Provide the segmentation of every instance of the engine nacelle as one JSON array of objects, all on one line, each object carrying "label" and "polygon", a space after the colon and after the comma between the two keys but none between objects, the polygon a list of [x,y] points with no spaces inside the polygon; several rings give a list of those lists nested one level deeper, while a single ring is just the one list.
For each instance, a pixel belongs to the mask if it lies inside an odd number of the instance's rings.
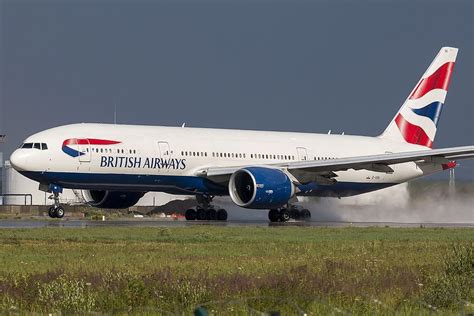
[{"label": "engine nacelle", "polygon": [[85,199],[90,205],[98,208],[102,208],[121,209],[130,207],[136,204],[144,194],[144,192],[133,192],[113,191],[91,190],[84,190],[83,195]]},{"label": "engine nacelle", "polygon": [[235,204],[244,208],[263,209],[268,209],[281,207],[288,202],[295,192],[295,187],[287,175],[283,172],[277,169],[262,167],[247,167],[234,172],[231,177],[229,183],[229,191],[231,198]]}]

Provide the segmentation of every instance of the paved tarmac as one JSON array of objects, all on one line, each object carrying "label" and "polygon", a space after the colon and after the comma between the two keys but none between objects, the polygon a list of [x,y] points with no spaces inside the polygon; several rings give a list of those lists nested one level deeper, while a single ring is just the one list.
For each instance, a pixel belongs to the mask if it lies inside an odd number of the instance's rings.
[{"label": "paved tarmac", "polygon": [[291,226],[314,227],[405,227],[412,228],[421,226],[426,227],[465,228],[474,228],[474,223],[407,223],[385,222],[329,222],[313,221],[307,222],[291,221],[284,223],[271,223],[261,220],[252,220],[246,221],[242,220],[218,221],[191,221],[167,219],[130,219],[108,220],[102,221],[96,220],[66,219],[49,219],[41,217],[30,219],[8,219],[0,220],[0,228],[30,228],[53,227],[76,228],[99,227],[113,226],[118,227],[187,227],[199,225],[206,226],[222,226],[226,227],[247,226],[272,227],[286,227]]}]

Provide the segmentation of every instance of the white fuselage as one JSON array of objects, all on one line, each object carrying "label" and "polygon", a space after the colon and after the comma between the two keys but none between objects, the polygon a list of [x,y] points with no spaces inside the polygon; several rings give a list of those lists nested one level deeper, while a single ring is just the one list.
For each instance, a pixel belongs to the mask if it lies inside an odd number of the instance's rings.
[{"label": "white fuselage", "polygon": [[[192,128],[97,124],[73,124],[50,129],[36,134],[26,139],[24,143],[39,143],[47,145],[47,149],[19,148],[12,156],[12,162],[17,170],[43,184],[56,184],[65,188],[142,191],[160,191],[177,194],[197,194],[228,195],[227,188],[200,177],[197,172],[208,167],[243,166],[256,166],[303,160],[319,160],[421,150],[426,149],[421,146],[391,141],[375,137],[279,132]],[[322,185],[320,190],[311,190],[312,194],[305,195],[328,196],[349,196],[379,189],[441,170],[440,165],[431,165],[409,162],[391,166],[394,173],[385,173],[352,169],[337,172],[337,185]],[[75,156],[74,152],[81,154]]]}]

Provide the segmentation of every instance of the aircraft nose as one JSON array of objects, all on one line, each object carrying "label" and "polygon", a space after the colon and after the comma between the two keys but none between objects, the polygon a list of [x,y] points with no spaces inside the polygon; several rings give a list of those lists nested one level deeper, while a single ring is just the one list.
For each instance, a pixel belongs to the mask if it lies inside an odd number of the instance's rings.
[{"label": "aircraft nose", "polygon": [[14,151],[10,157],[10,162],[14,169],[18,171],[23,171],[27,170],[28,156],[28,154],[21,150],[18,149]]}]

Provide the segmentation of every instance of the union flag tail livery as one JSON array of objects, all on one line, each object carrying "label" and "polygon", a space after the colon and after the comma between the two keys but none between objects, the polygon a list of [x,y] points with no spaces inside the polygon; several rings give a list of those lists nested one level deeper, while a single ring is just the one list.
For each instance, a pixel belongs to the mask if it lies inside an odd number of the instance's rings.
[{"label": "union flag tail livery", "polygon": [[443,47],[439,52],[427,70],[409,95],[396,115],[382,135],[379,137],[393,140],[400,141],[432,148],[436,133],[438,123],[446,97],[458,50],[457,48]]}]

